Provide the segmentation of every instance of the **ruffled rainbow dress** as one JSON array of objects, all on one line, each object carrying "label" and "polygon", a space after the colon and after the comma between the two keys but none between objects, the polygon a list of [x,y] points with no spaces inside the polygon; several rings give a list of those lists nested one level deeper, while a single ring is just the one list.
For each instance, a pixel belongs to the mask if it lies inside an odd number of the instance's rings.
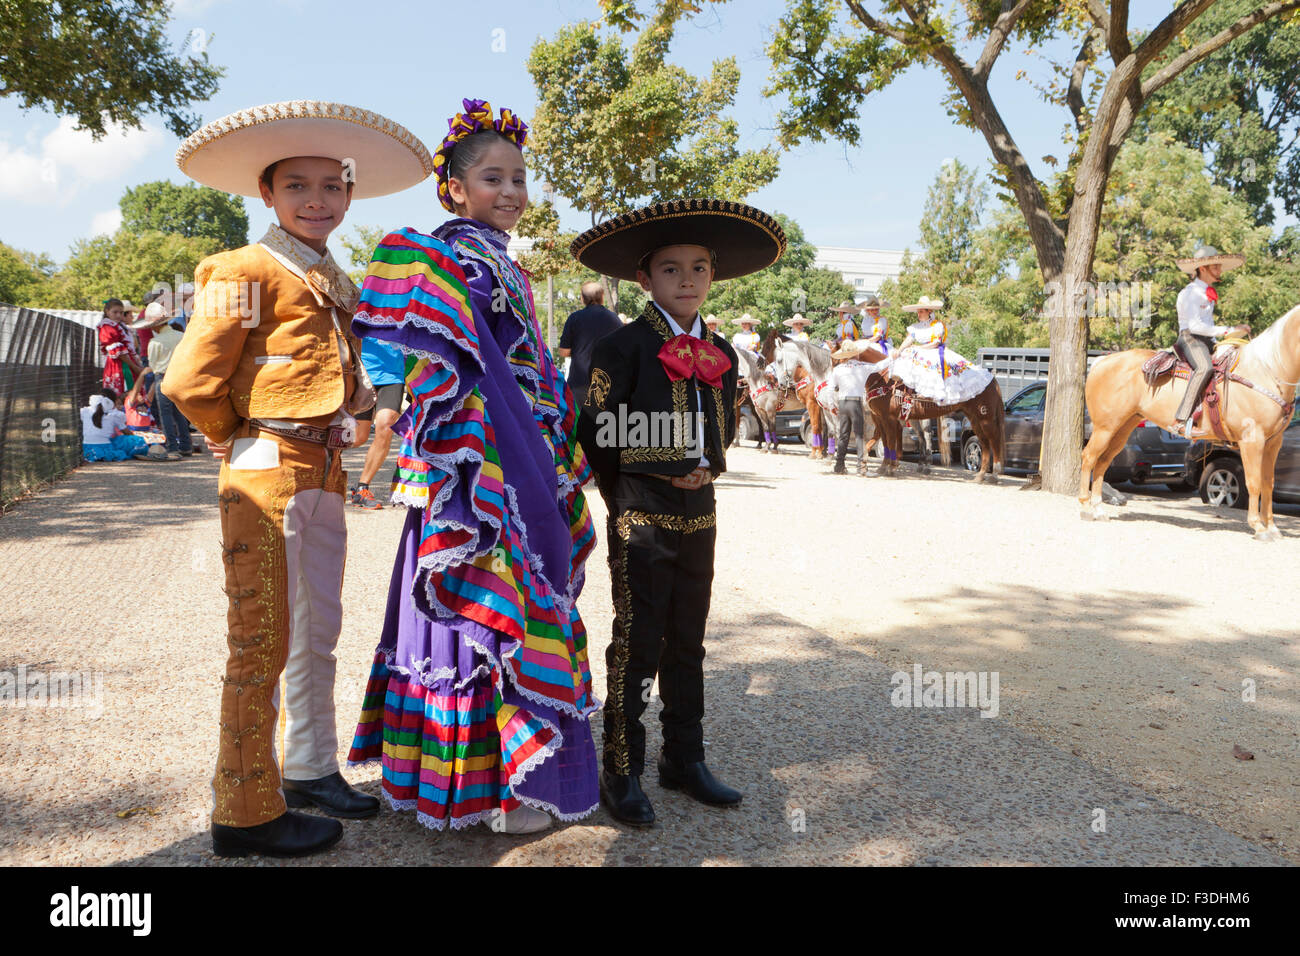
[{"label": "ruffled rainbow dress", "polygon": [[566,821],[589,815],[598,805],[597,765],[588,717],[601,706],[593,694],[584,627],[576,606],[595,533],[581,488],[591,474],[576,440],[576,409],[541,337],[526,276],[506,253],[507,236],[481,223],[458,218],[428,235],[407,229],[387,235],[374,252],[353,324],[354,332],[393,344],[404,353],[411,405],[393,428],[403,436],[394,500],[409,506],[392,577],[387,612],[348,763],[382,762],[382,791],[395,810],[415,809],[421,823],[436,829],[465,827],[527,803]]}]

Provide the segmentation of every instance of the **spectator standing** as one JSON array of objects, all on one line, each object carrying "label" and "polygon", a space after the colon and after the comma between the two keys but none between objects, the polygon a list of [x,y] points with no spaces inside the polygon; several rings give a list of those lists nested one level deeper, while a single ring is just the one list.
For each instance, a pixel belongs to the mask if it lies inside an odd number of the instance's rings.
[{"label": "spectator standing", "polygon": [[598,340],[623,326],[617,314],[604,307],[604,289],[599,282],[591,281],[583,284],[581,290],[584,308],[573,313],[566,319],[557,351],[561,358],[571,358],[568,380],[577,407],[582,410],[590,378],[590,366],[592,349]]},{"label": "spectator standing", "polygon": [[183,456],[192,456],[195,452],[191,439],[189,422],[172,401],[166,397],[162,389],[162,384],[174,350],[182,338],[182,332],[171,320],[164,306],[157,300],[145,307],[145,319],[150,321],[153,333],[148,350],[149,367],[154,371],[154,390],[153,407],[157,423],[165,435],[168,460],[176,460]]},{"label": "spectator standing", "polygon": [[381,509],[383,505],[372,493],[369,486],[389,453],[393,434],[392,427],[399,417],[405,388],[405,358],[397,348],[376,338],[366,336],[361,339],[361,351],[362,363],[377,394],[375,408],[357,414],[359,430],[358,444],[363,444],[368,436],[373,416],[374,436],[363,465],[358,485],[351,491],[350,500],[353,505],[369,510]]}]

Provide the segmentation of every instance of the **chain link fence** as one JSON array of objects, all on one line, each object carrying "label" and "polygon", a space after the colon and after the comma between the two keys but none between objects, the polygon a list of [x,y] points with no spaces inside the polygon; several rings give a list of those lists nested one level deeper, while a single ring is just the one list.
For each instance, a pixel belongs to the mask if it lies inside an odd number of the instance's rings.
[{"label": "chain link fence", "polygon": [[96,331],[77,318],[65,318],[48,313],[0,304],[0,512],[24,495],[47,484],[76,467],[81,461],[81,428],[79,411],[102,383]]}]

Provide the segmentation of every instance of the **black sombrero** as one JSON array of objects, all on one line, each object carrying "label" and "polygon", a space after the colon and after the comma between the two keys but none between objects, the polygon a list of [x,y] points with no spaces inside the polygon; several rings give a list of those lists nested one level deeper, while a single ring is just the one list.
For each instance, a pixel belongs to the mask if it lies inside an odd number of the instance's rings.
[{"label": "black sombrero", "polygon": [[608,220],[579,235],[571,244],[571,251],[581,264],[601,274],[627,280],[635,280],[638,266],[647,255],[665,246],[681,244],[701,245],[714,251],[717,264],[715,280],[735,278],[763,269],[780,259],[788,245],[783,229],[772,216],[746,204],[715,199],[686,199],[657,203]]}]

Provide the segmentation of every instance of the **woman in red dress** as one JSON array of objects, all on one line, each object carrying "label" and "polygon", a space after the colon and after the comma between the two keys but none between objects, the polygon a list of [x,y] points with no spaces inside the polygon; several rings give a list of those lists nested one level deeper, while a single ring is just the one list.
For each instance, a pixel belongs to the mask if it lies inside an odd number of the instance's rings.
[{"label": "woman in red dress", "polygon": [[96,324],[100,351],[106,356],[103,378],[103,387],[112,389],[118,394],[123,394],[131,388],[142,369],[142,363],[135,347],[134,338],[123,322],[123,304],[121,300],[114,298],[106,301],[102,319]]}]

